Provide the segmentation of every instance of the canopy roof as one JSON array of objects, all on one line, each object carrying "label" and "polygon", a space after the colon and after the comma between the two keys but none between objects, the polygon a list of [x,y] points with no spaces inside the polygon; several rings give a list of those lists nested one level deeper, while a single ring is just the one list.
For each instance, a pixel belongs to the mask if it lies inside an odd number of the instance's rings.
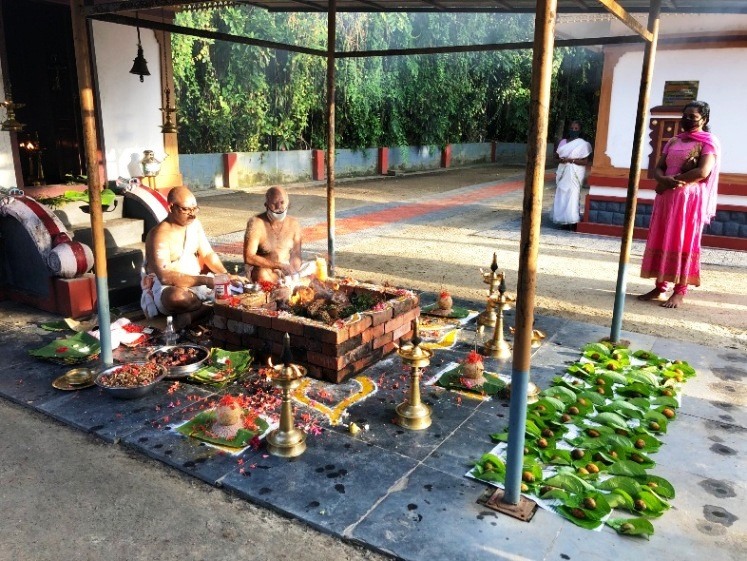
[{"label": "canopy roof", "polygon": [[[451,12],[534,13],[537,7],[536,0],[336,0],[336,12]],[[93,0],[86,10],[89,15],[166,7],[196,8],[203,7],[222,7],[241,4],[263,8],[270,11],[305,12],[328,12],[331,4],[326,0]],[[747,13],[747,0],[662,0],[661,13]],[[603,4],[617,4],[629,13],[648,13],[651,0],[558,0],[558,13],[608,13],[608,8]]]}]

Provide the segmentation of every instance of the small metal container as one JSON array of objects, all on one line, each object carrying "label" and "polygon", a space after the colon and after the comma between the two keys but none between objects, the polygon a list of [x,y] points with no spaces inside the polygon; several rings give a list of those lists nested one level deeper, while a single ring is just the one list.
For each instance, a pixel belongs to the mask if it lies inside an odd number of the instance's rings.
[{"label": "small metal container", "polygon": [[71,386],[78,386],[90,384],[93,380],[93,372],[88,368],[74,368],[65,373],[65,381]]}]

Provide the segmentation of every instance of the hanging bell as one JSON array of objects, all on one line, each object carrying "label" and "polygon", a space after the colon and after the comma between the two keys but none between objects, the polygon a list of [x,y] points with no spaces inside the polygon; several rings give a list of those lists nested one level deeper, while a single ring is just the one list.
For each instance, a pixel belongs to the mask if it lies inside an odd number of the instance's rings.
[{"label": "hanging bell", "polygon": [[142,46],[138,43],[138,52],[136,57],[133,61],[133,65],[130,71],[131,74],[135,74],[140,76],[140,82],[144,82],[144,76],[151,76],[147,66],[147,62],[144,56]]}]

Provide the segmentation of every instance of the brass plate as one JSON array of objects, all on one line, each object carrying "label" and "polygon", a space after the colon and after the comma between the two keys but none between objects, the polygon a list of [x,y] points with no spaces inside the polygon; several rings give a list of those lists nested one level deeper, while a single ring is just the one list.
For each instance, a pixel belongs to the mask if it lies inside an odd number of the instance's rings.
[{"label": "brass plate", "polygon": [[94,386],[94,377],[92,373],[89,381],[85,383],[81,384],[70,384],[67,373],[57,378],[52,382],[52,386],[57,389],[65,391],[70,391],[83,389],[88,388]]}]

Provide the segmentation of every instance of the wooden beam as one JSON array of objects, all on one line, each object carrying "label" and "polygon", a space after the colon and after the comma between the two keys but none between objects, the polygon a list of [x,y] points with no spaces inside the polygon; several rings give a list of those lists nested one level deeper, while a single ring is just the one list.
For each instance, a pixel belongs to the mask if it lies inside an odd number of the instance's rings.
[{"label": "wooden beam", "polygon": [[327,192],[327,217],[328,239],[328,272],[329,276],[335,276],[336,266],[336,222],[335,217],[336,211],[335,190],[335,119],[335,87],[336,83],[335,72],[336,58],[335,54],[336,32],[336,0],[330,0],[328,13],[327,64],[326,82],[327,88],[326,96],[327,106],[327,151],[326,158]]},{"label": "wooden beam", "polygon": [[106,3],[90,5],[84,8],[84,13],[87,18],[96,15],[111,13],[137,11],[142,11],[152,9],[179,6],[192,5],[211,4],[215,0],[121,0]]},{"label": "wooden beam", "polygon": [[521,498],[521,487],[523,465],[526,419],[531,357],[531,338],[533,329],[541,222],[551,93],[553,50],[557,9],[557,0],[537,0],[530,94],[530,115],[527,145],[527,159],[521,228],[515,314],[515,325],[509,413],[509,431],[506,466],[504,503],[517,504]]},{"label": "wooden beam", "polygon": [[88,180],[88,185],[91,231],[93,241],[94,271],[96,279],[98,319],[100,328],[101,360],[107,366],[113,364],[108,287],[108,278],[104,228],[101,201],[102,180],[100,168],[99,151],[97,136],[96,117],[91,50],[90,24],[83,14],[83,0],[73,0],[71,4],[71,19],[82,122],[83,144]]},{"label": "wooden beam", "polygon": [[[256,39],[209,30],[198,29],[180,26],[166,22],[155,21],[114,14],[102,14],[91,19],[132,26],[138,25],[142,28],[235,43],[326,57],[328,51]],[[511,42],[479,45],[467,45],[359,51],[340,51],[335,53],[336,59],[353,58],[439,54],[467,52],[482,52],[532,49],[533,42]],[[620,45],[641,43],[645,40],[637,35],[627,35],[585,38],[563,39],[555,40],[555,47],[586,47],[606,45]],[[659,44],[703,44],[728,41],[747,41],[747,34],[731,34],[722,36],[672,37],[659,39]]]},{"label": "wooden beam", "polygon": [[653,34],[635,19],[615,0],[596,0],[601,4],[612,14],[625,24],[625,25],[649,42],[653,41]]},{"label": "wooden beam", "polygon": [[[340,52],[336,53],[337,58],[357,58],[383,56],[398,56],[468,52],[495,51],[533,49],[533,42],[512,42],[507,43],[476,45],[461,45],[438,47],[431,47],[359,51]],[[636,35],[620,36],[573,39],[562,39],[555,42],[555,47],[571,47],[605,45],[617,45],[643,43],[643,39]]]},{"label": "wooden beam", "polygon": [[216,40],[236,43],[300,53],[318,56],[327,56],[327,51],[320,49],[315,49],[256,39],[209,30],[198,29],[180,26],[166,22],[149,20],[114,14],[102,14],[91,19],[119,24],[161,31]]},{"label": "wooden beam", "polygon": [[625,303],[627,282],[627,273],[634,231],[637,202],[641,171],[641,159],[647,138],[647,128],[646,118],[650,105],[650,93],[653,76],[660,22],[661,0],[651,0],[648,22],[648,29],[652,36],[652,40],[645,45],[635,126],[633,149],[631,156],[627,194],[617,280],[610,335],[610,341],[617,344],[620,340]]}]

